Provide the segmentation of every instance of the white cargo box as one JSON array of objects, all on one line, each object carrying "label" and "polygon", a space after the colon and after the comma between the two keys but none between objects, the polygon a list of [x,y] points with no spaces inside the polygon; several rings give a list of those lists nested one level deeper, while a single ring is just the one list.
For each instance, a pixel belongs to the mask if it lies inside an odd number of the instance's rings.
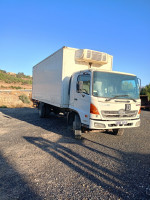
[{"label": "white cargo box", "polygon": [[[87,50],[81,50],[73,48],[65,47],[64,47],[59,50],[42,61],[33,67],[33,81],[32,98],[39,101],[53,105],[58,107],[67,108],[69,107],[69,103],[68,90],[69,82],[71,75],[75,72],[84,70],[89,69],[89,68],[92,63],[92,69],[96,67],[96,70],[104,70],[108,71],[112,70],[112,56],[111,56],[107,54],[95,51]],[[89,58],[89,56],[91,52],[91,56]]]}]

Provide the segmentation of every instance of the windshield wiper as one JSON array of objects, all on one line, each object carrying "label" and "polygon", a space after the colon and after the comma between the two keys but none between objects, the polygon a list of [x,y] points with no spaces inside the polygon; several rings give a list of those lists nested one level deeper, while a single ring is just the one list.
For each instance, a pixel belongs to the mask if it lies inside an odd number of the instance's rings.
[{"label": "windshield wiper", "polygon": [[[107,99],[104,101],[109,101],[118,97],[129,97],[129,95],[117,95],[115,96]],[[133,100],[135,102],[137,101],[133,98],[127,98]]]}]

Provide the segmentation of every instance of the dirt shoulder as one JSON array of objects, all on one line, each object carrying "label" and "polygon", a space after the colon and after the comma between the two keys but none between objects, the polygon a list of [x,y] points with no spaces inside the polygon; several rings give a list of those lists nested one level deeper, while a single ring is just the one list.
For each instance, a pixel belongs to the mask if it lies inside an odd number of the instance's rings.
[{"label": "dirt shoulder", "polygon": [[17,107],[31,107],[33,104],[31,100],[32,98],[32,78],[33,77],[24,75],[24,73],[20,73],[16,74],[11,72],[7,72],[3,70],[0,70],[0,107],[16,108]]},{"label": "dirt shoulder", "polygon": [[32,96],[32,91],[28,90],[28,91],[10,90],[6,91],[8,90],[4,91],[3,90],[1,91],[0,92],[0,107],[16,108],[19,107],[32,107],[33,105],[32,100],[31,102]]}]

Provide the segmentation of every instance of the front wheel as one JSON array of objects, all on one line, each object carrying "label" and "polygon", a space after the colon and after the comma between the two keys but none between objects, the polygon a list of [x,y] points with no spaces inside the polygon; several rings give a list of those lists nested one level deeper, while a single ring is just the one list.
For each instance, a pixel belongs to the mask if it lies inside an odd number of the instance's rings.
[{"label": "front wheel", "polygon": [[80,118],[78,114],[71,112],[73,113],[69,113],[68,116],[68,128],[69,132],[72,132],[73,131],[75,139],[81,139],[81,133],[82,135],[81,126],[81,122]]},{"label": "front wheel", "polygon": [[123,135],[124,133],[124,129],[113,129],[113,134],[119,136]]},{"label": "front wheel", "polygon": [[75,139],[79,139],[79,141],[82,137],[81,138],[82,133],[81,128],[81,122],[80,118],[78,114],[75,114],[74,120],[73,123],[73,128]]}]

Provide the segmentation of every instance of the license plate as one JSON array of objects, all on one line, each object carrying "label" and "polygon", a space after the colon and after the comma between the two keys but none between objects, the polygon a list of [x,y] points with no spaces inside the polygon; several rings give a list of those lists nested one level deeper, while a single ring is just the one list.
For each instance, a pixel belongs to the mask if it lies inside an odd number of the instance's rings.
[{"label": "license plate", "polygon": [[130,111],[131,109],[131,104],[125,104],[125,111]]},{"label": "license plate", "polygon": [[118,121],[117,120],[116,125],[122,125],[127,124],[127,121]]}]

